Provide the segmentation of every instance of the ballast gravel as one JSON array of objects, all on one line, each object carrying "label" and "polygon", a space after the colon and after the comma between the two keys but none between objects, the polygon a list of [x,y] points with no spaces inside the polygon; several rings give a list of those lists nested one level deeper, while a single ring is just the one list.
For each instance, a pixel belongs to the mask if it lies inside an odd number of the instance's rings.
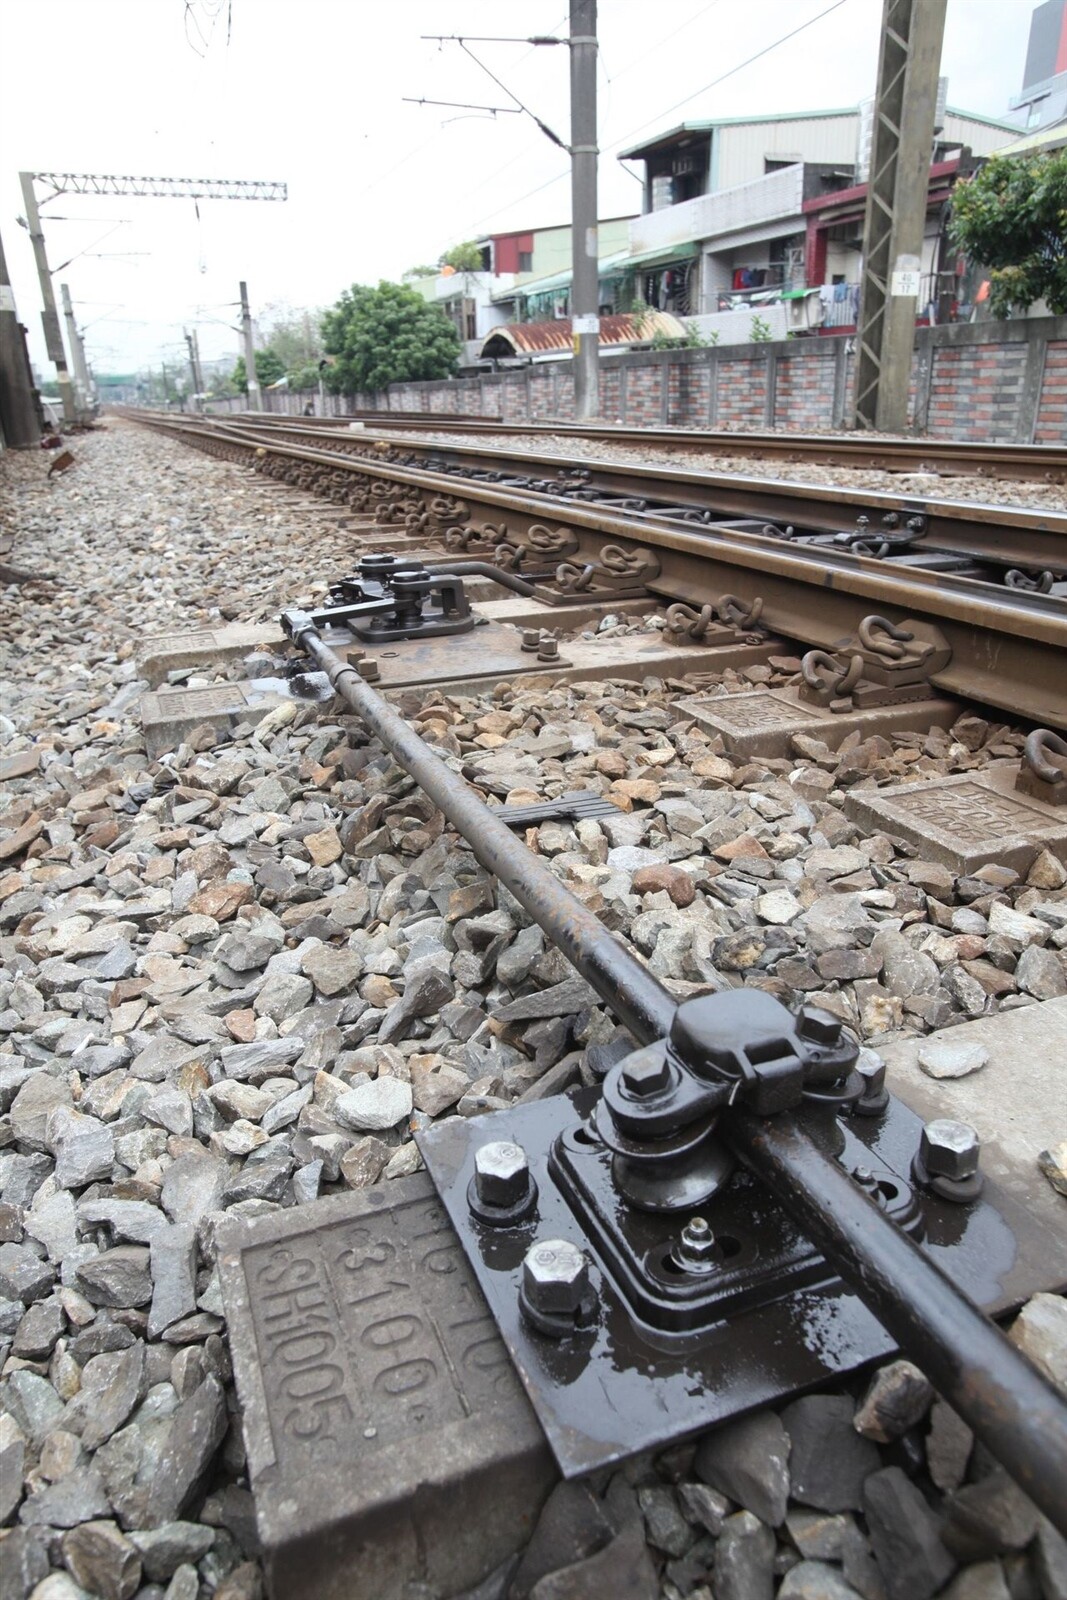
[{"label": "ballast gravel", "polygon": [[[0,823],[0,1585],[11,1600],[259,1600],[261,1579],[213,1245],[220,1214],[250,1217],[415,1171],[414,1129],[434,1116],[472,1114],[592,1079],[597,1060],[626,1042],[610,1015],[393,762],[338,706],[291,706],[229,736],[198,728],[173,755],[150,761],[139,729],[135,645],[146,634],[259,618],[346,568],[346,536],[330,515],[308,521],[286,490],[115,421],[74,442],[75,467],[49,481],[43,455],[0,459],[11,566],[38,575],[3,592],[1,756],[9,763]],[[592,788],[615,801],[616,816],[531,828],[527,841],[679,997],[744,984],[832,1009],[869,1047],[1067,992],[1067,872],[1046,852],[1025,877],[991,868],[965,880],[856,829],[841,808],[850,786],[912,774],[974,771],[1021,748],[1020,731],[970,715],[947,733],[847,741],[838,753],[801,739],[788,761],[737,761],[672,708],[695,685],[653,679],[468,695],[407,694],[403,708],[425,737],[497,804]],[[916,1600],[1062,1596],[1067,1548],[912,1367],[896,1362],[872,1378],[798,1400],[550,1495],[527,1551],[478,1594],[564,1600],[609,1593],[617,1600]],[[1012,1337],[1062,1385],[1067,1343],[1063,1301],[1039,1295],[1016,1321]],[[765,680],[754,672],[716,683],[725,692]],[[1049,1151],[1048,1181],[1060,1184],[1064,1160]],[[942,1052],[926,1070],[962,1070]]]},{"label": "ballast gravel", "polygon": [[[622,464],[678,466],[682,469],[820,486],[831,485],[854,492],[871,491],[882,493],[1025,507],[1048,511],[1067,511],[1067,493],[1062,486],[1008,477],[992,479],[980,476],[927,471],[893,472],[875,468],[823,465],[748,454],[731,454],[727,444],[719,450],[672,449],[669,445],[580,438],[569,434],[508,434],[449,433],[444,423],[439,431],[425,431],[404,435],[390,431],[390,440],[413,443],[468,444]],[[931,452],[936,452],[938,440],[930,440]],[[872,436],[872,447],[877,447],[877,436]],[[819,435],[832,441],[834,434]]]}]

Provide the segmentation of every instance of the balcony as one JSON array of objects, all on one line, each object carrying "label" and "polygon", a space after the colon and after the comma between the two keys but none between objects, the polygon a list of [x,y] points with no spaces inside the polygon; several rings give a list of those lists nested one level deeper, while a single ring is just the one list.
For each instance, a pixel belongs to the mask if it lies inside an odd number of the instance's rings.
[{"label": "balcony", "polygon": [[782,220],[800,217],[803,198],[803,163],[798,163],[742,185],[697,197],[691,200],[634,218],[630,224],[630,254],[641,255],[696,241],[724,239],[724,247],[729,247],[728,236]]}]

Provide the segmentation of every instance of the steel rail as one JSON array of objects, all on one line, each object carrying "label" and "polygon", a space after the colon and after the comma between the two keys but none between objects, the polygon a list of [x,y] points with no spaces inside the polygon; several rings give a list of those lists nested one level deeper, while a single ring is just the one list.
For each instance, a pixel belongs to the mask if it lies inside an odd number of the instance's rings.
[{"label": "steel rail", "polygon": [[[655,549],[661,564],[660,574],[646,585],[654,595],[701,605],[711,594],[756,588],[764,600],[763,621],[771,630],[820,648],[833,648],[872,609],[896,622],[915,616],[936,622],[952,648],[952,661],[932,682],[947,692],[996,706],[1045,725],[1067,728],[1067,605],[1054,597],[1005,589],[949,574],[904,568],[842,550],[802,547],[754,534],[726,529],[693,530],[571,501],[553,508],[553,515],[579,532]],[[201,440],[206,447],[229,446],[330,469],[368,475],[429,494],[455,497],[461,483],[463,500],[497,515],[543,520],[547,512],[544,498],[490,484],[295,444],[165,415],[135,418],[184,440]]]},{"label": "steel rail", "polygon": [[[869,1199],[788,1114],[762,1120],[733,1110],[721,1122],[728,1144],[795,1216],[834,1267],[1047,1516],[1067,1533],[1067,1402],[941,1269]],[[505,885],[641,1044],[666,1037],[677,1005],[668,991],[492,812],[377,692],[325,643],[305,613],[289,613],[289,633],[327,675],[339,695],[463,836],[479,863]]]},{"label": "steel rail", "polygon": [[650,447],[737,457],[758,456],[789,463],[851,467],[856,469],[1057,483],[1067,483],[1067,448],[1052,444],[861,436],[837,437],[815,434],[685,428],[666,426],[593,425],[563,421],[508,422],[486,415],[381,411],[368,411],[337,418],[299,418],[270,413],[230,413],[243,420],[252,416],[276,424],[343,429],[356,421],[375,431],[476,434],[488,438],[522,436],[550,438],[554,436],[622,444],[632,448]]},{"label": "steel rail", "polygon": [[[942,550],[988,559],[1002,565],[1067,570],[1067,512],[944,499],[921,493],[903,493],[751,477],[663,463],[623,462],[457,442],[396,441],[387,435],[364,432],[356,434],[284,423],[239,425],[219,418],[222,430],[257,434],[265,444],[285,433],[300,441],[327,440],[335,452],[359,454],[379,443],[472,470],[543,478],[574,471],[590,474],[589,488],[612,494],[663,501],[697,510],[791,524],[819,532],[855,531],[859,516],[871,517],[870,538],[878,538],[880,518],[896,519],[901,526],[914,515],[925,517],[926,531],[919,543],[919,551]],[[568,504],[573,496],[560,495]]]}]

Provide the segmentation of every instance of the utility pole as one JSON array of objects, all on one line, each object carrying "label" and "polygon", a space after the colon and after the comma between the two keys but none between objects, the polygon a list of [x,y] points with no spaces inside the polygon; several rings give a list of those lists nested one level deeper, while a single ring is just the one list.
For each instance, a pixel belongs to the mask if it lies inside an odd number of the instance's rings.
[{"label": "utility pole", "polygon": [[252,324],[246,284],[243,280],[240,285],[241,321],[244,349],[249,409],[259,411],[263,410],[262,395],[256,372]]},{"label": "utility pole", "polygon": [[858,328],[855,426],[889,432],[905,431],[917,302],[921,286],[921,260],[947,0],[884,0],[884,5],[865,220],[860,319]]},{"label": "utility pole", "polygon": [[193,393],[194,409],[201,409],[196,398],[204,393],[203,377],[200,365],[198,339],[197,333],[195,329],[191,332],[184,330],[184,338],[187,346],[189,357],[189,364]]},{"label": "utility pole", "polygon": [[42,323],[48,357],[55,365],[64,419],[69,425],[77,421],[77,410],[65,352],[41,223],[34,187],[34,173],[20,172],[20,178],[27,223],[38,273],[43,306]]},{"label": "utility pole", "polygon": [[10,448],[30,448],[38,445],[42,435],[35,391],[23,334],[18,321],[15,301],[8,274],[2,242],[0,238],[0,427],[5,445]]},{"label": "utility pole", "polygon": [[93,396],[92,385],[88,370],[83,343],[75,320],[73,306],[69,288],[66,284],[60,284],[60,290],[68,341],[72,355],[79,409],[86,412],[91,408]]},{"label": "utility pole", "polygon": [[572,197],[572,280],[571,303],[574,365],[575,415],[580,422],[599,415],[599,316],[596,75],[597,69],[597,0],[570,0],[570,53]]}]

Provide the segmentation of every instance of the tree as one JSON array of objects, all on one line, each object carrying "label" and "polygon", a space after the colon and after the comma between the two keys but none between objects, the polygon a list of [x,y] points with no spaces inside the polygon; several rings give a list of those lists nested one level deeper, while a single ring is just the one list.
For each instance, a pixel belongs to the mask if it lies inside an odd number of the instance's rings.
[{"label": "tree", "polygon": [[956,186],[953,198],[952,236],[955,244],[990,270],[990,309],[1000,319],[1044,299],[1055,316],[1067,313],[1067,149],[1046,154],[992,157],[973,178]]},{"label": "tree", "polygon": [[278,303],[267,306],[258,319],[258,329],[265,348],[274,352],[280,360],[285,371],[291,374],[296,370],[319,360],[322,355],[321,325],[322,309],[295,310],[289,306]]},{"label": "tree", "polygon": [[434,277],[438,275],[440,268],[438,265],[428,265],[424,264],[415,266],[408,270],[404,275],[405,278],[417,278]]},{"label": "tree", "polygon": [[409,286],[383,281],[375,288],[357,285],[343,292],[337,304],[323,316],[323,340],[326,352],[335,357],[335,364],[326,370],[325,380],[331,391],[349,393],[384,390],[390,383],[441,378],[454,373],[461,347],[456,329],[444,314]]},{"label": "tree", "polygon": [[456,271],[480,271],[483,267],[483,250],[475,241],[471,240],[458,244],[444,253],[441,258],[441,265],[451,267]]},{"label": "tree", "polygon": [[[265,387],[275,382],[285,374],[285,366],[273,349],[256,350],[255,357],[256,376],[261,387]],[[247,393],[248,384],[245,360],[243,355],[239,355],[234,368],[232,380],[238,390]]]}]

